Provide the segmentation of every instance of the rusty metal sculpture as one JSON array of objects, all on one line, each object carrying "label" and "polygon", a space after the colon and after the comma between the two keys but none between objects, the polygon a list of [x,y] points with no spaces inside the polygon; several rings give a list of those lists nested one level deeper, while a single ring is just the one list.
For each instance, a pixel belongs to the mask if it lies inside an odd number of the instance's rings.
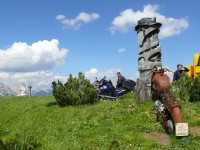
[{"label": "rusty metal sculpture", "polygon": [[161,65],[161,49],[158,38],[159,28],[160,28],[162,24],[157,22],[156,23],[156,18],[144,18],[138,21],[138,25],[134,28],[137,32],[139,47],[138,69],[139,70],[140,78],[137,82],[137,92],[139,93],[141,101],[142,100],[143,101],[151,97],[151,86],[150,88],[151,83],[151,79],[152,73],[145,75],[154,65]]},{"label": "rusty metal sculpture", "polygon": [[176,134],[178,135],[176,136],[186,136],[188,133],[187,124],[184,123],[181,111],[181,107],[177,101],[175,96],[173,94],[170,89],[170,80],[167,74],[166,74],[163,72],[169,71],[171,71],[166,68],[158,67],[159,66],[154,66],[152,70],[149,72],[152,72],[153,73],[151,81],[151,89],[152,97],[155,102],[155,108],[157,112],[157,120],[161,115],[161,120],[163,125],[167,132],[172,133],[177,133],[175,126],[179,124],[185,125],[184,126],[184,132]]}]

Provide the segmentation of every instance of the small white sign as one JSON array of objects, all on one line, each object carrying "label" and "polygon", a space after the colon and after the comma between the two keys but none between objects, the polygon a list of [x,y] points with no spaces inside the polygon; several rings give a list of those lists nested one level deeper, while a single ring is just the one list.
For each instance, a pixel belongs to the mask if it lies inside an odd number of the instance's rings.
[{"label": "small white sign", "polygon": [[188,123],[177,123],[175,124],[176,136],[188,136]]}]

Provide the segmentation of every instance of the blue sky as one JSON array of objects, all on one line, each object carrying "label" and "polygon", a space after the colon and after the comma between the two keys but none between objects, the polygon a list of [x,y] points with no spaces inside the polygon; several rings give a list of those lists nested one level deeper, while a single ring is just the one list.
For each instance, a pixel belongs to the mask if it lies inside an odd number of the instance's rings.
[{"label": "blue sky", "polygon": [[138,20],[144,17],[157,17],[157,21],[163,24],[160,31],[159,36],[162,53],[162,65],[168,67],[172,70],[176,70],[176,66],[179,62],[184,65],[192,65],[193,61],[193,55],[200,51],[199,47],[200,23],[199,19],[200,9],[200,1],[196,0],[186,1],[178,0],[170,1],[164,0],[160,1],[156,0],[152,1],[148,0],[108,0],[100,0],[96,1],[90,0],[74,0],[72,1],[60,0],[0,0],[0,82],[17,89],[20,84],[26,86],[30,84],[36,89],[44,89],[51,88],[51,81],[59,79],[65,81],[69,74],[77,75],[80,71],[86,74],[87,78],[92,81],[97,76],[100,78],[105,75],[113,80],[116,79],[115,75],[117,71],[121,71],[125,78],[138,79],[137,62],[139,48],[137,40],[137,35],[134,29]]}]

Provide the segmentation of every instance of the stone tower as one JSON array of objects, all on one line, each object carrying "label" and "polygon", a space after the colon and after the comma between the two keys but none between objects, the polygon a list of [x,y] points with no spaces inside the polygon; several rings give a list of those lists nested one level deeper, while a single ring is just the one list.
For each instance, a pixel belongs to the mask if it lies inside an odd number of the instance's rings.
[{"label": "stone tower", "polygon": [[144,18],[138,21],[138,25],[135,27],[135,31],[137,31],[138,40],[139,48],[138,67],[139,74],[140,76],[138,80],[137,81],[137,87],[136,89],[140,97],[141,101],[143,101],[151,97],[151,81],[152,73],[149,73],[149,72],[153,67],[155,65],[162,65],[161,60],[161,49],[158,38],[159,28],[160,28],[162,24],[157,22],[156,23],[156,18]]}]

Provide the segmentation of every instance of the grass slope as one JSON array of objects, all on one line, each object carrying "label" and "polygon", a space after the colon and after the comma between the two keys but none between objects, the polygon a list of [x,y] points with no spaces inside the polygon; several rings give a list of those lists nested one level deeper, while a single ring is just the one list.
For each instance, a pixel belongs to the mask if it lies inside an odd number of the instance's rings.
[{"label": "grass slope", "polygon": [[[83,106],[70,106],[63,108],[61,108],[56,105],[54,97],[50,96],[40,97],[9,97],[0,99],[0,138],[3,143],[12,143],[15,139],[19,145],[19,140],[20,138],[22,143],[31,143],[40,146],[36,149],[52,150],[81,149],[123,149],[121,150],[130,149],[142,149],[146,150],[155,149],[199,149],[200,145],[200,136],[191,134],[187,137],[177,139],[172,135],[170,135],[171,146],[162,145],[151,139],[144,138],[142,135],[143,132],[147,132],[156,131],[164,134],[165,132],[161,125],[157,123],[153,109],[153,101],[148,101],[142,104],[137,102],[137,97],[134,95],[130,95],[117,101],[104,101],[102,100],[96,104]],[[200,103],[182,103],[182,109],[185,121],[189,123],[189,126],[200,126]],[[25,149],[27,148],[21,147],[20,149]],[[0,149],[4,149],[1,146]]]}]

